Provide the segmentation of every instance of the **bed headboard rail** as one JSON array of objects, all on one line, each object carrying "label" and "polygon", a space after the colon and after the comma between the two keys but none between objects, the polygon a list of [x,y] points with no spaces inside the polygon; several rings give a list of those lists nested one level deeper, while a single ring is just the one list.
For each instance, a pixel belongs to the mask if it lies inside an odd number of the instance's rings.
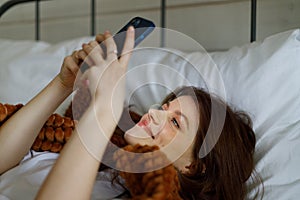
[{"label": "bed headboard rail", "polygon": [[251,0],[251,23],[250,27],[251,25],[251,29],[250,32],[251,30],[250,42],[252,42],[256,40],[256,22],[257,18],[256,20],[257,4],[257,0]]},{"label": "bed headboard rail", "polygon": [[[3,4],[0,8],[0,18],[7,11],[12,7],[19,4],[31,2],[35,2],[36,3],[35,12],[35,39],[38,40],[40,39],[40,13],[39,2],[42,1],[50,1],[48,0],[9,0]],[[252,42],[256,40],[256,22],[257,4],[257,0],[251,0],[251,15],[250,20],[251,18],[250,27],[250,42]],[[91,35],[95,35],[96,33],[96,0],[91,0]],[[160,17],[161,27],[164,28],[166,27],[166,11],[167,9],[166,0],[161,0],[161,15]],[[163,29],[162,28],[161,35],[161,45],[163,48],[165,41],[165,34]]]},{"label": "bed headboard rail", "polygon": [[[250,3],[251,3],[250,18],[250,42],[252,42],[256,41],[256,35],[257,17],[257,0],[251,0]],[[166,27],[166,8],[167,10],[166,0],[161,0],[160,18],[161,28],[162,28],[161,31],[161,42],[160,46],[163,47],[165,46],[165,33],[164,28],[167,28]],[[91,0],[94,1],[96,0]]]},{"label": "bed headboard rail", "polygon": [[1,4],[0,11],[0,17],[7,11],[12,7],[16,5],[29,2],[35,1],[37,0],[10,0],[6,2],[2,5]]},{"label": "bed headboard rail", "polygon": [[40,39],[40,9],[39,5],[40,1],[50,1],[48,0],[10,0],[6,2],[0,7],[0,17],[1,19],[2,15],[12,7],[16,5],[22,4],[25,3],[34,2],[36,3],[35,10],[35,39],[38,40]]}]

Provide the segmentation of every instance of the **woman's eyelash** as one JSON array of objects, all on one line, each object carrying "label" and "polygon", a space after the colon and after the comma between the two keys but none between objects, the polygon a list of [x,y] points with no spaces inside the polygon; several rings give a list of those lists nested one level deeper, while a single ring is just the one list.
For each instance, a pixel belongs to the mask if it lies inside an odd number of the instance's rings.
[{"label": "woman's eyelash", "polygon": [[175,118],[172,118],[171,121],[177,128],[180,128],[179,124]]},{"label": "woman's eyelash", "polygon": [[[177,118],[172,118],[171,121],[173,124],[174,125],[178,128],[180,128],[179,124],[176,119]],[[163,105],[161,105],[156,109],[160,110],[164,110]],[[168,105],[168,104],[167,103],[167,105]]]}]

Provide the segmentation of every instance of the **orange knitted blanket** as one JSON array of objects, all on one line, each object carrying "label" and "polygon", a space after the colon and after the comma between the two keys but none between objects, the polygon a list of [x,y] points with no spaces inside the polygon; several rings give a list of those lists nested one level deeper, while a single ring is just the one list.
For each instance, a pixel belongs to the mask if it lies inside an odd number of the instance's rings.
[{"label": "orange knitted blanket", "polygon": [[[120,176],[124,178],[126,186],[129,190],[133,200],[142,200],[146,199],[153,200],[176,200],[181,199],[179,193],[180,187],[176,170],[173,165],[167,165],[167,166],[157,170],[143,173],[137,173],[119,172]],[[69,116],[62,116],[58,114],[52,114],[45,123],[40,131],[33,144],[31,149],[37,151],[47,151],[59,153],[70,137],[77,122],[70,117],[72,114],[71,105],[67,112]],[[153,157],[145,156],[141,160],[123,153],[120,151],[114,152],[114,159],[117,163],[117,167],[124,166],[128,169],[132,168],[132,165],[140,165],[147,169],[154,169],[156,164],[161,164],[160,162],[167,160],[166,156],[162,153],[159,154]],[[134,145],[136,146],[127,145],[123,137],[124,133],[119,127],[117,127],[111,139],[111,142],[127,151],[139,153],[144,153],[148,152],[159,151],[158,147],[154,146],[146,146]],[[0,126],[22,107],[22,104],[13,105],[0,103]],[[139,122],[140,116],[133,112],[130,112],[131,117],[134,122]],[[77,113],[79,119],[81,115]]]}]

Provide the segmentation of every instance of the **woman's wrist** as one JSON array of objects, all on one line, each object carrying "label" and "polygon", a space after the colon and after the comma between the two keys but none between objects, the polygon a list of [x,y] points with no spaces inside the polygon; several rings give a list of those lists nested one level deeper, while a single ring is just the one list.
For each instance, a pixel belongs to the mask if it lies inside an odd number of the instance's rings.
[{"label": "woman's wrist", "polygon": [[75,132],[78,134],[79,139],[84,147],[96,160],[100,161],[102,157],[104,152],[103,147],[104,147],[108,144],[113,133],[114,132],[115,126],[109,119],[108,121],[104,112],[103,115],[99,115],[95,114],[97,113],[95,109],[94,108],[90,106],[83,115],[80,119],[79,123],[76,126]]},{"label": "woman's wrist", "polygon": [[89,107],[87,111],[96,117],[97,123],[100,128],[103,129],[103,130],[107,136],[111,136],[108,134],[112,134],[116,126],[117,126],[118,120],[114,119],[113,111],[107,106],[104,105],[106,104],[100,104],[92,100]]},{"label": "woman's wrist", "polygon": [[54,78],[53,83],[54,81],[55,85],[57,85],[60,91],[64,93],[68,96],[72,93],[73,89],[73,87],[70,87],[65,84],[64,83],[62,79],[60,74],[59,74]]}]

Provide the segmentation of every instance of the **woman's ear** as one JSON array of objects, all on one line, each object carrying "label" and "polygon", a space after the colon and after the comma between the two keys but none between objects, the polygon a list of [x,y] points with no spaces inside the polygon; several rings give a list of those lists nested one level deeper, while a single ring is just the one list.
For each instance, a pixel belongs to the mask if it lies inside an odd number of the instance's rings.
[{"label": "woman's ear", "polygon": [[184,174],[189,173],[191,169],[193,164],[193,160],[192,156],[193,152],[193,145],[191,145],[177,160],[173,163],[175,167],[179,171]]},{"label": "woman's ear", "polygon": [[173,163],[176,169],[180,171],[180,173],[188,173],[190,169],[191,163],[190,161],[184,158],[180,158]]},{"label": "woman's ear", "polygon": [[186,165],[188,166],[184,166],[182,169],[181,167],[180,171],[183,175],[184,174],[188,173],[190,170],[190,165]]},{"label": "woman's ear", "polygon": [[[185,174],[186,174],[192,171],[189,170],[192,170],[193,172],[193,167],[191,162],[190,164],[185,166],[184,168],[178,170],[182,173]],[[202,170],[201,173],[204,174],[206,173],[206,166],[203,162],[202,166]]]}]

